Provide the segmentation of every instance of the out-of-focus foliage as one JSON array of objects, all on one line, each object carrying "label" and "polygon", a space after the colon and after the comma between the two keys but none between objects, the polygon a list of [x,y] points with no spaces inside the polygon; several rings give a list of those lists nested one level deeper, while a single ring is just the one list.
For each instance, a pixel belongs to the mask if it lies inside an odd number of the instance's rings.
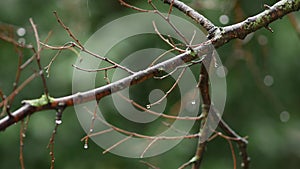
[{"label": "out-of-focus foliage", "polygon": [[[240,135],[249,136],[249,150],[252,168],[260,169],[271,168],[298,168],[300,164],[300,122],[299,108],[300,102],[300,77],[298,71],[300,67],[299,55],[300,51],[300,41],[288,18],[285,17],[270,25],[275,33],[262,29],[248,36],[243,40],[235,40],[217,50],[224,65],[228,70],[227,79],[228,91],[224,118]],[[135,12],[122,6],[115,0],[67,0],[61,1],[9,0],[0,2],[0,27],[11,27],[11,30],[18,30],[21,26],[27,30],[24,37],[15,36],[16,40],[23,37],[26,42],[35,45],[33,33],[28,20],[31,16],[37,25],[41,40],[46,39],[49,31],[53,31],[48,43],[54,45],[62,45],[71,40],[67,33],[59,26],[52,12],[56,11],[79,39],[84,42],[100,27],[117,18]],[[91,142],[88,149],[84,151],[83,144],[80,140],[85,134],[78,122],[73,108],[68,108],[63,117],[63,123],[58,130],[55,143],[56,167],[65,169],[72,168],[148,168],[136,159],[129,159],[110,154],[102,154],[103,150]],[[275,2],[259,0],[251,1],[213,0],[184,0],[218,26],[229,25],[262,11],[264,2],[270,4]],[[38,113],[31,117],[25,140],[24,153],[26,168],[48,168],[50,163],[49,152],[46,148],[54,126],[55,112]],[[71,94],[72,66],[77,58],[73,51],[63,51],[52,65],[48,82],[49,89],[52,96],[57,97]],[[0,168],[19,168],[19,124],[7,128],[5,132],[0,133]],[[197,140],[185,140],[173,149],[159,156],[147,159],[146,160],[162,168],[176,168],[190,159],[194,154]],[[12,90],[17,64],[17,55],[12,45],[0,40],[0,87],[6,95]],[[233,168],[229,146],[225,140],[218,138],[208,144],[202,168]],[[38,98],[43,92],[41,80],[37,78],[20,93],[14,102],[12,110],[15,110],[23,99]],[[43,66],[47,65],[56,52],[52,51],[43,51],[42,56]],[[22,81],[31,74],[36,67],[33,64],[22,73]],[[150,8],[145,1],[136,0],[132,3],[141,7]],[[155,2],[161,10],[166,11],[169,7],[159,1]],[[162,44],[155,38],[148,38],[149,42],[144,44]],[[32,54],[24,49],[24,59],[30,58]],[[300,13],[294,13],[295,18],[300,22]],[[174,14],[186,17],[175,9]],[[239,1],[239,6],[234,5]]]}]

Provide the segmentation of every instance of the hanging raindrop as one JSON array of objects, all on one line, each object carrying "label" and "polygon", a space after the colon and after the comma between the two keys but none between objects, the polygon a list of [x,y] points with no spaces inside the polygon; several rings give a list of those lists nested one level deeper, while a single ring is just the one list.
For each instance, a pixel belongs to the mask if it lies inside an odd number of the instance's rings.
[{"label": "hanging raindrop", "polygon": [[62,120],[58,119],[54,122],[58,125],[60,125],[62,122]]},{"label": "hanging raindrop", "polygon": [[84,149],[88,149],[88,144],[86,142],[84,145]]}]

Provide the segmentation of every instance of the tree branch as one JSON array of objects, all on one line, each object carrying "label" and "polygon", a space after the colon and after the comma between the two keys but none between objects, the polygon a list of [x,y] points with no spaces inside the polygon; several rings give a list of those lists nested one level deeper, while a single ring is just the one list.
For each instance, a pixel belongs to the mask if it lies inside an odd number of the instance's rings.
[{"label": "tree branch", "polygon": [[[11,125],[23,119],[27,116],[39,111],[52,109],[55,110],[66,107],[71,106],[96,99],[99,100],[104,97],[111,94],[112,92],[116,92],[124,89],[129,86],[137,84],[151,78],[162,71],[171,70],[183,64],[183,62],[188,62],[197,59],[194,55],[200,56],[209,53],[212,49],[212,45],[217,48],[225,44],[231,40],[237,38],[243,39],[246,35],[259,29],[267,26],[272,22],[283,17],[284,16],[289,13],[300,9],[300,0],[283,0],[278,2],[266,10],[254,16],[250,17],[244,21],[230,26],[220,27],[215,31],[209,35],[209,40],[201,44],[192,51],[189,50],[166,61],[139,72],[133,74],[125,78],[105,86],[100,87],[89,91],[51,100],[49,103],[34,106],[26,103],[20,108],[14,112],[13,112],[11,117],[7,116],[0,120],[0,131],[4,130]],[[189,9],[186,5],[177,0],[174,0],[174,7],[181,9]],[[208,20],[204,20],[202,26],[206,29],[213,26]],[[171,2],[170,0],[166,0],[163,2]],[[194,20],[198,20],[196,16]],[[192,11],[188,14],[191,15]],[[205,18],[201,15],[202,19]],[[178,2],[177,6],[175,2]],[[211,26],[204,26],[209,25]]]},{"label": "tree branch", "polygon": [[184,3],[178,0],[162,0],[164,3],[173,4],[174,8],[175,7],[186,14],[186,15],[190,17],[203,27],[208,33],[212,33],[216,28],[216,26],[205,17],[190,7]]}]

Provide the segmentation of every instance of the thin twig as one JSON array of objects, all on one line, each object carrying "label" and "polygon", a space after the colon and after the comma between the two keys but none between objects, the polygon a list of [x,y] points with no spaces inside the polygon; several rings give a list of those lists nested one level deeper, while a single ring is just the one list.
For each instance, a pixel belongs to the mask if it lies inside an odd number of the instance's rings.
[{"label": "thin twig", "polygon": [[240,155],[242,159],[242,163],[241,165],[243,169],[248,169],[249,167],[250,161],[250,157],[248,155],[247,151],[247,147],[248,141],[244,138],[240,136],[232,129],[227,125],[225,121],[221,119],[219,125],[219,126],[228,136],[233,137],[238,139],[234,140],[238,145],[240,153]]},{"label": "thin twig", "polygon": [[229,144],[232,156],[233,160],[233,166],[234,164],[233,169],[235,169],[237,168],[237,162],[234,150],[232,143],[230,140],[227,140]]},{"label": "thin twig", "polygon": [[165,3],[171,4],[172,6],[173,7],[174,7],[185,13],[186,15],[190,17],[198,23],[209,32],[212,33],[215,28],[216,30],[216,26],[210,21],[205,17],[190,7],[184,3],[178,0],[161,0]]},{"label": "thin twig", "polygon": [[150,67],[157,63],[159,59],[160,59],[169,53],[175,50],[176,49],[170,49],[166,51],[160,55],[152,62],[151,63],[148,67]]},{"label": "thin twig", "polygon": [[139,12],[151,12],[151,10],[150,10],[139,8],[135,6],[129,4],[122,0],[117,0],[121,3],[120,4],[128,8],[130,8]]},{"label": "thin twig", "polygon": [[[103,119],[101,117],[97,116],[97,120],[109,127],[116,131],[124,134],[128,136],[142,138],[150,140],[158,139],[156,140],[173,140],[188,139],[197,138],[199,137],[199,133],[186,135],[178,136],[150,136],[137,133],[126,130],[115,126],[109,123]],[[88,113],[92,114],[93,112],[89,111],[91,110],[86,109]]]},{"label": "thin twig", "polygon": [[7,97],[1,102],[0,103],[0,107],[4,106],[5,104],[6,106],[6,102],[12,100],[10,99],[16,96],[14,95],[16,95],[25,87],[33,80],[38,76],[39,76],[39,73],[35,72],[37,73],[35,73],[30,76],[21,84]]},{"label": "thin twig", "polygon": [[115,131],[111,128],[109,128],[107,129],[102,131],[91,133],[85,136],[80,140],[83,141],[84,141],[89,137],[97,136],[103,134],[113,131]]},{"label": "thin twig", "polygon": [[186,117],[174,116],[161,113],[156,112],[148,109],[142,106],[136,102],[130,99],[119,93],[116,93],[125,100],[130,103],[137,108],[138,108],[148,113],[159,117],[163,117],[168,119],[185,120],[192,120],[192,121],[196,120],[200,120],[204,117],[201,116],[197,117]]},{"label": "thin twig", "polygon": [[69,27],[66,26],[59,17],[56,11],[53,12],[58,22],[63,28],[65,30],[66,30],[70,37],[83,49],[84,49],[84,47],[76,37],[71,31],[69,28]]},{"label": "thin twig", "polygon": [[141,160],[139,161],[152,169],[159,169],[159,167],[157,167],[152,164],[151,164],[148,162]]},{"label": "thin twig", "polygon": [[144,156],[147,151],[158,139],[153,139],[147,146],[144,150],[140,156],[140,158],[144,158]]},{"label": "thin twig", "polygon": [[110,151],[115,148],[119,145],[131,138],[133,137],[130,135],[128,136],[114,144],[110,147],[108,148],[104,151],[103,150],[103,154],[104,154]]},{"label": "thin twig", "polygon": [[152,21],[153,26],[155,31],[160,38],[169,45],[175,50],[176,50],[182,53],[183,52],[184,52],[186,51],[175,46],[167,39],[165,39],[159,31],[155,23],[155,21]]},{"label": "thin twig", "polygon": [[108,66],[103,68],[95,69],[89,69],[81,68],[73,64],[72,66],[76,69],[86,72],[97,72],[110,70],[119,67],[116,65]]},{"label": "thin twig", "polygon": [[181,79],[186,70],[186,68],[184,68],[179,75],[175,82],[169,90],[167,91],[165,95],[155,102],[147,105],[147,108],[149,108],[157,104],[161,103],[164,99],[168,97],[168,96],[174,89],[177,85]]},{"label": "thin twig", "polygon": [[[163,117],[168,119],[185,120],[191,120],[196,121],[202,119],[202,116],[196,117],[184,117],[168,115],[161,113],[156,112],[148,109],[150,109],[150,107],[146,106],[148,108],[146,108],[143,106],[139,104],[133,100],[128,98],[122,94],[118,92],[117,94],[123,99],[137,108],[142,110],[148,113],[159,117]],[[106,80],[107,84],[109,84],[111,83],[107,75],[107,71],[105,71],[105,74],[104,79]]]},{"label": "thin twig", "polygon": [[40,58],[40,54],[41,50],[39,37],[38,32],[36,26],[33,21],[31,17],[29,20],[32,26],[34,33],[37,45],[37,49],[36,51],[33,47],[32,49],[36,55],[35,54],[39,70],[39,71],[43,84],[45,96],[46,94],[47,98],[49,103],[48,93],[48,89],[45,77],[43,71],[43,69],[41,65]]}]

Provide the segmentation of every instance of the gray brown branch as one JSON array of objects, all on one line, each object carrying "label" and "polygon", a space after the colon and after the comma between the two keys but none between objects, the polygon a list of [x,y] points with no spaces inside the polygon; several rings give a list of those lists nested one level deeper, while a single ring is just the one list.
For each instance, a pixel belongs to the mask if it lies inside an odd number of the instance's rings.
[{"label": "gray brown branch", "polygon": [[[55,110],[63,106],[65,107],[90,101],[94,99],[100,100],[102,98],[112,93],[112,91],[116,92],[124,89],[132,85],[140,83],[146,80],[151,78],[163,70],[164,71],[171,70],[183,64],[183,62],[188,62],[198,58],[194,56],[190,55],[191,51],[186,52],[166,61],[142,71],[135,73],[125,78],[105,86],[100,87],[92,90],[60,98],[57,98],[49,104],[41,106],[33,106],[26,104],[21,107],[12,113],[12,117],[5,117],[0,120],[0,131],[4,130],[11,125],[23,119],[27,116],[39,111],[52,109]],[[217,28],[219,30],[210,35],[211,39],[201,44],[201,45],[194,49],[198,56],[208,53],[212,48],[211,43],[216,48],[221,46],[233,39],[238,38],[243,38],[250,33],[267,26],[272,22],[276,20],[281,18],[287,14],[294,11],[298,11],[300,8],[300,0],[282,0],[277,3],[261,13],[249,18],[242,22],[229,26],[222,28]],[[179,6],[174,3],[174,7],[179,7]],[[209,22],[206,23],[210,26]]]}]

